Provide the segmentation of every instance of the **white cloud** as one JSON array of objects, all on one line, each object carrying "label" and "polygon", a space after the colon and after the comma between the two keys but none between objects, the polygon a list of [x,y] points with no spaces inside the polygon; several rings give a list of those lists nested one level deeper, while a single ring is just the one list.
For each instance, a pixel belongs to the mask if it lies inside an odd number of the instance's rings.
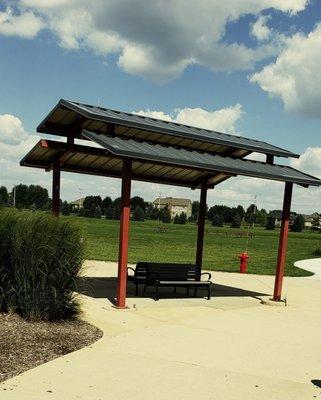
[{"label": "white cloud", "polygon": [[270,18],[271,17],[267,16],[263,15],[259,16],[255,23],[252,24],[251,28],[251,32],[254,37],[259,41],[264,41],[270,38],[270,37],[272,33],[270,29],[267,25],[267,23]]},{"label": "white cloud", "polygon": [[[219,0],[173,0],[169,2],[160,1],[136,0],[133,5],[133,0],[98,0],[91,2],[84,0],[19,0],[15,14],[9,8],[6,12],[8,34],[17,34],[28,37],[34,37],[41,28],[51,31],[56,37],[61,47],[73,50],[85,49],[101,55],[117,54],[119,67],[129,73],[139,75],[160,82],[164,82],[177,77],[190,65],[199,64],[216,71],[229,71],[253,68],[256,62],[275,54],[276,48],[273,42],[250,48],[238,43],[224,43],[224,37],[227,24],[247,14],[257,15],[271,8],[293,15],[305,9],[309,0],[230,0],[226,3]],[[262,22],[260,29],[262,34],[264,27]],[[27,19],[29,23],[21,23]],[[256,25],[257,32],[260,27]]]},{"label": "white cloud", "polygon": [[0,115],[0,142],[10,144],[14,144],[19,143],[26,138],[27,134],[25,131],[19,118],[9,114]]},{"label": "white cloud", "polygon": [[190,108],[178,109],[171,114],[166,114],[162,111],[142,110],[134,112],[139,115],[143,115],[154,118],[158,118],[167,121],[172,121],[205,129],[227,132],[233,134],[237,133],[236,124],[239,121],[243,114],[242,108],[240,104],[235,104],[237,105],[225,108],[211,111],[208,111],[201,108]]},{"label": "white cloud", "polygon": [[319,118],[321,115],[321,93],[320,89],[321,85],[320,62],[321,46],[321,24],[318,24],[312,32],[307,35],[301,34],[295,34],[290,38],[284,39],[285,46],[275,61],[250,77],[250,82],[259,84],[261,88],[272,96],[281,98],[286,111],[292,112],[296,112],[304,116]]},{"label": "white cloud", "polygon": [[321,178],[321,147],[308,147],[305,151],[300,157],[299,159],[293,159],[291,162],[291,166],[297,169],[300,169],[306,172],[316,176],[320,178]]},{"label": "white cloud", "polygon": [[40,31],[44,26],[43,21],[32,12],[28,11],[17,15],[16,16],[10,8],[8,8],[4,11],[0,12],[0,34],[8,36],[19,36],[23,38],[30,39],[35,37]]}]

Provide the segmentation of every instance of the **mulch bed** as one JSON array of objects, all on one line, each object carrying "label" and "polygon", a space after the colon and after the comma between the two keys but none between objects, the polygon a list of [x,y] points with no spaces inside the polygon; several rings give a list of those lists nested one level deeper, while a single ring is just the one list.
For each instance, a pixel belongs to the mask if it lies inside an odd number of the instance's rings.
[{"label": "mulch bed", "polygon": [[0,313],[0,382],[19,374],[27,370],[93,343],[102,337],[102,332],[97,328],[83,321],[75,319],[75,320],[48,322],[28,322],[16,315]]}]

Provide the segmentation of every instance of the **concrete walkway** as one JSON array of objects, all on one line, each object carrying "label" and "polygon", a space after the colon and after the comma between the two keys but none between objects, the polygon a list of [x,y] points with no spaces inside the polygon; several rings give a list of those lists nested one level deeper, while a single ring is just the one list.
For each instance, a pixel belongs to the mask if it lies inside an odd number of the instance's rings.
[{"label": "concrete walkway", "polygon": [[299,268],[301,268],[314,273],[314,275],[305,278],[321,280],[321,258],[313,258],[315,259],[310,259],[302,260],[295,262],[294,265]]},{"label": "concrete walkway", "polygon": [[301,278],[286,278],[284,291],[288,300],[288,307],[275,307],[260,305],[260,297],[268,298],[273,289],[273,277],[213,272],[215,297],[210,300],[186,298],[183,291],[179,299],[171,297],[171,292],[164,293],[160,301],[156,302],[149,298],[135,298],[130,287],[128,303],[131,308],[127,311],[114,310],[105,296],[111,297],[115,290],[116,265],[112,263],[88,262],[86,273],[90,289],[83,288],[84,318],[104,331],[103,338],[91,346],[75,352],[28,371],[0,385],[0,400],[41,400],[45,399],[64,400],[140,400],[144,399],[163,400],[209,399],[222,400],[242,399],[251,400],[300,400],[321,398],[321,390],[312,384],[310,380],[321,379],[321,343],[320,339],[321,321],[321,282],[317,280],[304,280],[304,286]]}]

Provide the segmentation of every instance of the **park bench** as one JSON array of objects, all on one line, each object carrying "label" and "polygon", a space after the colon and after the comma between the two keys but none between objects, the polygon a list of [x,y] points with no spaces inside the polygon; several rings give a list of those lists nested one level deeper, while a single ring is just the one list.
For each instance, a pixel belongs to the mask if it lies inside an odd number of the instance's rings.
[{"label": "park bench", "polygon": [[[136,287],[136,295],[138,295],[138,284],[144,284],[143,294],[145,297],[148,286],[152,286],[155,287],[155,300],[159,300],[159,287],[173,287],[175,292],[177,287],[185,287],[189,295],[189,288],[194,288],[194,297],[196,297],[198,288],[203,287],[207,289],[207,298],[210,299],[211,273],[200,273],[199,269],[194,264],[182,264],[158,263],[138,262],[135,270],[131,268],[128,269],[134,271],[134,275],[128,275],[128,280],[134,282]],[[201,280],[201,277],[207,275],[208,279],[206,280]]]}]

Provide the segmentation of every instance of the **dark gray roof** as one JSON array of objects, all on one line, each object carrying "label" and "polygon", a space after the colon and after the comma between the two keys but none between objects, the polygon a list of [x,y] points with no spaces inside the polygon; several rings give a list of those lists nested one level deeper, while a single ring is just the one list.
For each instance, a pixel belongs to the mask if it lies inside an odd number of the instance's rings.
[{"label": "dark gray roof", "polygon": [[83,131],[86,136],[104,148],[99,148],[75,144],[71,146],[67,143],[41,139],[21,161],[20,165],[50,170],[53,162],[59,160],[62,171],[121,178],[122,172],[122,160],[129,157],[132,161],[132,178],[136,180],[174,185],[195,188],[199,187],[203,181],[207,181],[208,187],[212,187],[232,176],[239,175],[249,176],[308,185],[321,185],[321,181],[315,178],[286,166],[272,165],[259,162],[203,153],[194,150],[178,149],[174,147],[109,136]]},{"label": "dark gray roof", "polygon": [[219,172],[224,173],[241,175],[287,182],[291,182],[306,185],[321,185],[321,181],[318,179],[287,166],[276,165],[272,165],[261,162],[209,154],[193,150],[180,149],[169,146],[148,143],[132,139],[125,139],[117,137],[113,137],[84,130],[82,135],[95,142],[112,154],[119,157],[127,157],[137,160],[141,160],[153,162],[159,162],[190,168],[195,168],[215,173]]},{"label": "dark gray roof", "polygon": [[147,140],[154,143],[162,143],[183,148],[190,148],[208,152],[213,154],[232,155],[239,157],[243,157],[252,152],[257,152],[285,157],[299,157],[297,154],[262,141],[247,138],[190,126],[137,115],[128,113],[65,100],[62,99],[37,128],[38,132],[67,136],[71,136],[80,137],[82,129],[103,133],[112,134],[117,136]]}]

